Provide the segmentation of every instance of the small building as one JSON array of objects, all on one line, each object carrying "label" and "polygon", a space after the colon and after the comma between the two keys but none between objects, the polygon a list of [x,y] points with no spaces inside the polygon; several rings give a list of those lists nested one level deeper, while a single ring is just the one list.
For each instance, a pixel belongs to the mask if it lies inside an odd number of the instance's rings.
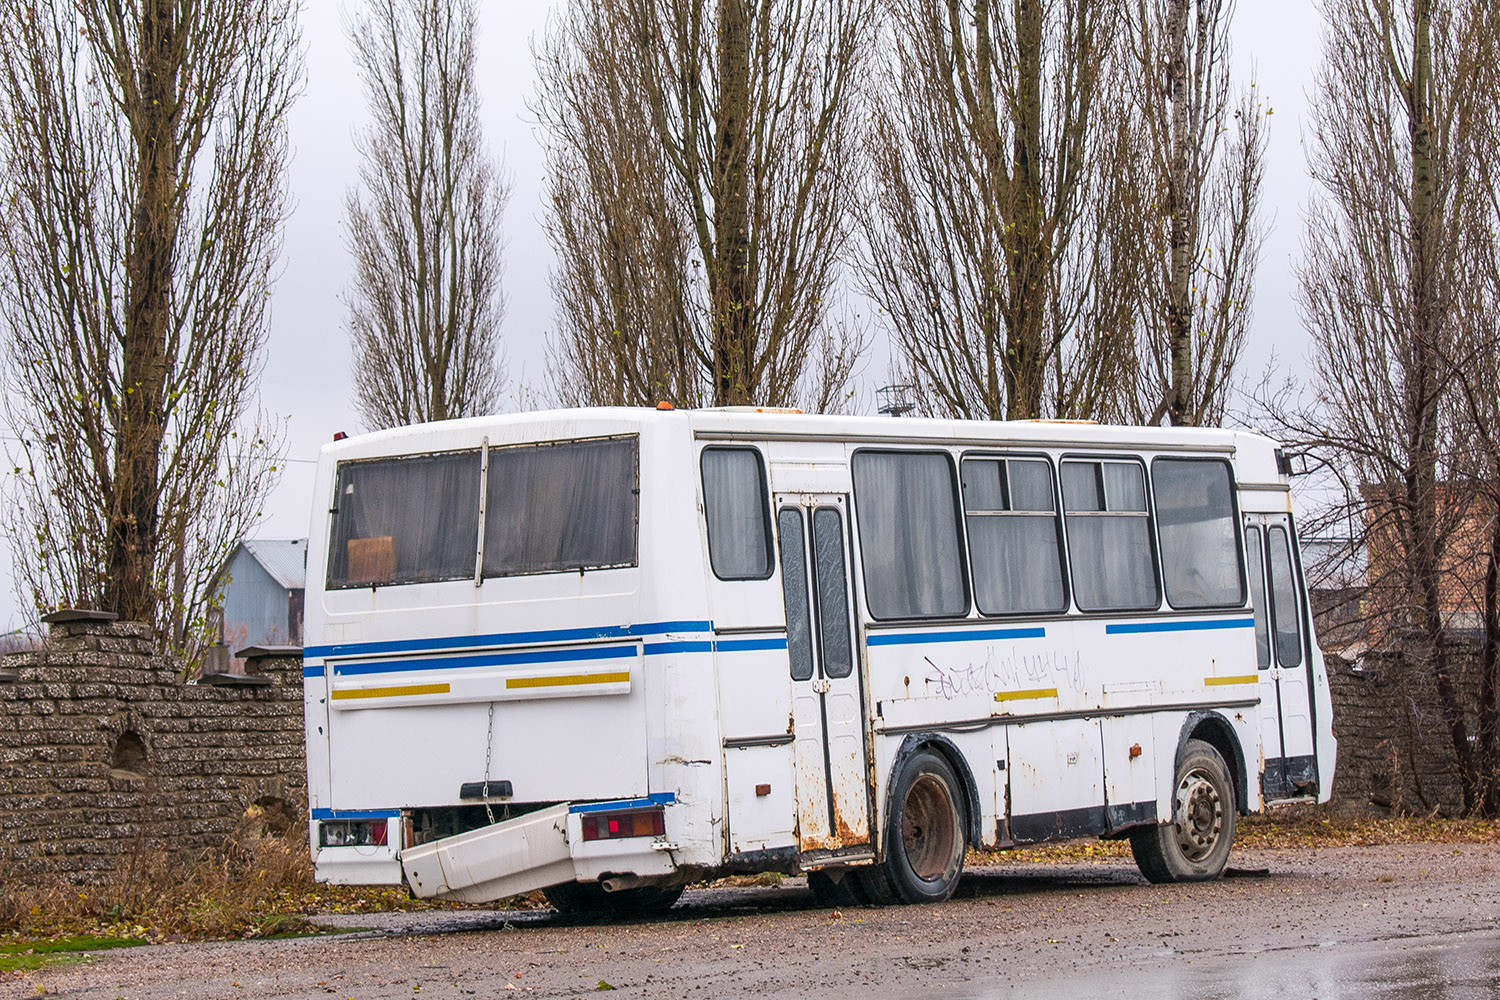
[{"label": "small building", "polygon": [[235,546],[220,575],[221,581],[218,635],[219,648],[210,654],[204,673],[217,673],[241,668],[229,660],[234,651],[250,647],[298,646],[302,645],[307,552],[307,539],[244,539]]}]

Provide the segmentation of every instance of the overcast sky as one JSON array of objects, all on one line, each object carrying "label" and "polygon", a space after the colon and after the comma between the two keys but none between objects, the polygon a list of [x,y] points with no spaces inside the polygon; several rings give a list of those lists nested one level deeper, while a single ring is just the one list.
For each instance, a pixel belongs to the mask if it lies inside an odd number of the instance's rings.
[{"label": "overcast sky", "polygon": [[[358,170],[353,137],[364,121],[364,102],[343,32],[341,12],[356,0],[306,0],[303,23],[307,81],[290,120],[293,210],[285,231],[284,268],[275,290],[273,318],[261,389],[263,407],[286,421],[290,463],[256,534],[261,537],[305,537],[309,526],[313,466],[319,446],[339,431],[361,430],[350,396],[349,352],[341,294],[350,276],[342,216],[343,199]],[[1259,372],[1275,352],[1283,365],[1303,359],[1306,342],[1293,301],[1294,267],[1309,186],[1302,146],[1306,98],[1319,48],[1319,21],[1310,0],[1243,0],[1236,11],[1233,35],[1236,75],[1256,74],[1263,103],[1272,110],[1264,202],[1265,220],[1270,228],[1257,282],[1252,329],[1242,371]],[[552,255],[542,229],[544,178],[541,146],[527,104],[535,87],[531,48],[561,0],[480,0],[479,79],[487,141],[514,181],[506,218],[505,286],[511,305],[503,328],[511,386],[541,385],[553,308],[547,277]],[[22,622],[9,577],[9,552],[0,552],[0,622],[15,628]],[[880,343],[862,378],[869,387],[884,384],[884,346]]]}]

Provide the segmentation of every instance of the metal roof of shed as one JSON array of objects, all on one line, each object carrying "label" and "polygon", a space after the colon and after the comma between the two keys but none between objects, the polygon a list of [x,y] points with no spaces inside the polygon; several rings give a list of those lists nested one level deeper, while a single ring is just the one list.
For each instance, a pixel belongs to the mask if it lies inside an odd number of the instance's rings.
[{"label": "metal roof of shed", "polygon": [[306,581],[307,539],[245,539],[240,544],[249,555],[255,559],[278,584],[290,590],[305,589]]}]

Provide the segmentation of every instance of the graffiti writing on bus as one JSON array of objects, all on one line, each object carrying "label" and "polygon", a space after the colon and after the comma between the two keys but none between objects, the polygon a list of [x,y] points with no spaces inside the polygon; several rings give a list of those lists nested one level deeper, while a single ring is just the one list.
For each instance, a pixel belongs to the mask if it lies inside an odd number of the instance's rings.
[{"label": "graffiti writing on bus", "polygon": [[1056,651],[1022,653],[1014,648],[1003,654],[994,647],[989,647],[982,661],[940,666],[929,657],[924,657],[929,669],[925,681],[928,696],[938,696],[948,700],[1040,688],[1053,688],[1081,693],[1085,688],[1085,674],[1081,653]]}]

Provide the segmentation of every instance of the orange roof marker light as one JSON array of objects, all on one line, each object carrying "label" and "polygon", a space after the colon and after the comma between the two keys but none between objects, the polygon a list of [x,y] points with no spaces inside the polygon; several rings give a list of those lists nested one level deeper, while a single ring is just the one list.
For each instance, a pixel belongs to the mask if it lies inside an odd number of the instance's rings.
[{"label": "orange roof marker light", "polygon": [[657,410],[666,411],[674,410],[675,408],[673,404],[664,400],[659,402],[655,405]]}]

